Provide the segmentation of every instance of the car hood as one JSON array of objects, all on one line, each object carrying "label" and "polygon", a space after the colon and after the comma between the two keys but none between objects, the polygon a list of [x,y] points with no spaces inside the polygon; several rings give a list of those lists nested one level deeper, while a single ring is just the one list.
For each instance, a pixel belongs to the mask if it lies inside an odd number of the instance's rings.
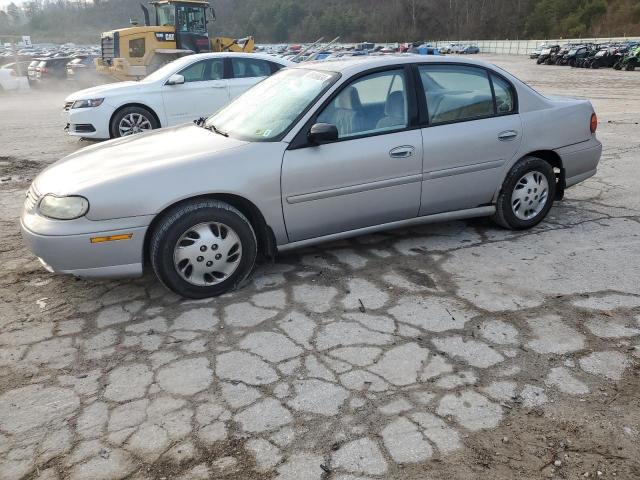
[{"label": "car hood", "polygon": [[179,126],[112,140],[82,149],[64,158],[45,169],[35,180],[35,187],[40,194],[71,195],[83,195],[95,185],[112,183],[124,177],[135,176],[141,177],[160,170],[168,172],[188,167],[190,162],[205,158],[209,159],[222,152],[241,147],[249,143],[223,136],[192,124]]},{"label": "car hood", "polygon": [[103,98],[110,95],[130,93],[131,92],[135,92],[141,90],[146,86],[148,87],[148,84],[144,84],[134,81],[125,81],[123,82],[119,82],[102,85],[78,91],[68,96],[64,101],[69,102],[81,99]]}]

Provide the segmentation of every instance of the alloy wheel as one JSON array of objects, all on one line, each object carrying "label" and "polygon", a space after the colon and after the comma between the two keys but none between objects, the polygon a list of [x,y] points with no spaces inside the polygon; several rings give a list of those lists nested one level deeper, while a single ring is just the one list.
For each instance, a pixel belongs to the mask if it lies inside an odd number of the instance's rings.
[{"label": "alloy wheel", "polygon": [[120,136],[126,136],[152,130],[153,129],[150,119],[139,113],[129,113],[122,118],[119,123],[118,128]]}]

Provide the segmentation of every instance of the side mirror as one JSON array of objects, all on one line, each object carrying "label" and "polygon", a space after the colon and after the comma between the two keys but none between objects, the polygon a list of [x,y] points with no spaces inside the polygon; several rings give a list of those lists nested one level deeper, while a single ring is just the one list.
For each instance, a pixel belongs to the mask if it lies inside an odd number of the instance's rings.
[{"label": "side mirror", "polygon": [[308,139],[310,143],[317,145],[333,142],[339,140],[339,135],[337,127],[335,125],[324,123],[317,123],[312,126],[308,134]]},{"label": "side mirror", "polygon": [[170,76],[166,83],[166,85],[180,85],[185,83],[185,79],[183,75],[177,74],[175,74]]}]

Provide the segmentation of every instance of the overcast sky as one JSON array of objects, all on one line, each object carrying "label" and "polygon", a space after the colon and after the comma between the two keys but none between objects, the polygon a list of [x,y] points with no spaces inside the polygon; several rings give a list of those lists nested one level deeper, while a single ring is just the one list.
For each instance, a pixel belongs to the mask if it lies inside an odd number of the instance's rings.
[{"label": "overcast sky", "polygon": [[[0,8],[3,8],[10,4],[12,0],[0,0]],[[19,5],[25,1],[26,0],[13,0],[16,5]]]}]

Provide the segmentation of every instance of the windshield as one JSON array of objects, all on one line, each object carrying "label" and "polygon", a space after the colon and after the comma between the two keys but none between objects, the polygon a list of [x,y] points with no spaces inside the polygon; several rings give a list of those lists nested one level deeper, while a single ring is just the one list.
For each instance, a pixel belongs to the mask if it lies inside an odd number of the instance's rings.
[{"label": "windshield", "polygon": [[250,89],[216,114],[208,119],[205,126],[210,127],[215,126],[217,130],[234,137],[250,141],[267,141],[275,139],[287,131],[312,104],[321,95],[340,77],[338,73],[297,68],[282,70]]},{"label": "windshield", "polygon": [[177,16],[177,27],[178,31],[182,32],[203,33],[207,33],[206,22],[206,18],[205,9],[201,7],[181,6],[176,6]]},{"label": "windshield", "polygon": [[173,5],[168,4],[166,5],[157,5],[157,21],[159,26],[175,26],[175,9]]}]

